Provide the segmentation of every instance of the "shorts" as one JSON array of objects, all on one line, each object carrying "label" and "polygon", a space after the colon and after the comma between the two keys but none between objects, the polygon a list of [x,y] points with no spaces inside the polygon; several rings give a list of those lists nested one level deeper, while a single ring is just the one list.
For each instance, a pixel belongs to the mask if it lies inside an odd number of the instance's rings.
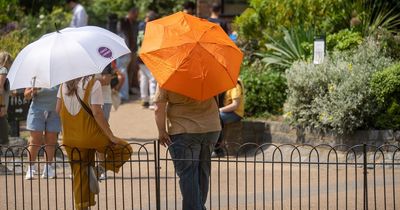
[{"label": "shorts", "polygon": [[59,115],[54,111],[50,111],[42,110],[30,107],[27,118],[27,129],[31,131],[42,131],[55,132],[57,133],[61,131],[61,124]]}]

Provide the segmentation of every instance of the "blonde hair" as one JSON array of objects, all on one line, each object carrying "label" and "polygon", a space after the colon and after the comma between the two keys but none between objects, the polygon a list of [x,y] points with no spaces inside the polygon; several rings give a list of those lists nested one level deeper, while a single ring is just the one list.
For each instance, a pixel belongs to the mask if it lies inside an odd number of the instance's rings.
[{"label": "blonde hair", "polygon": [[0,51],[0,67],[4,67],[8,69],[10,68],[13,61],[11,56],[10,53],[9,53],[5,51]]}]

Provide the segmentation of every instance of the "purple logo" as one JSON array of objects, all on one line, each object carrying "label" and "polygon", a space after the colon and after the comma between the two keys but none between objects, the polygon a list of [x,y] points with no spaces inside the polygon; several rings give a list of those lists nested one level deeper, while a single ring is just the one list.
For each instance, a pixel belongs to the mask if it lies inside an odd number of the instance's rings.
[{"label": "purple logo", "polygon": [[98,50],[99,54],[103,57],[107,58],[111,58],[112,56],[112,52],[109,48],[105,47],[100,47]]}]

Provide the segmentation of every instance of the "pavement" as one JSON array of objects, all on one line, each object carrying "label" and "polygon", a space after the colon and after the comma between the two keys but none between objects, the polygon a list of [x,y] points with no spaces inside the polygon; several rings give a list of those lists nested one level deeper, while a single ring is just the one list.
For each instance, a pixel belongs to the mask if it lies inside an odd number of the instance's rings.
[{"label": "pavement", "polygon": [[116,136],[129,140],[134,141],[134,140],[139,141],[154,140],[158,137],[157,129],[154,118],[154,111],[149,109],[143,108],[140,103],[140,100],[133,100],[129,102],[124,104],[123,104],[116,110],[112,109],[109,122],[112,130]]}]

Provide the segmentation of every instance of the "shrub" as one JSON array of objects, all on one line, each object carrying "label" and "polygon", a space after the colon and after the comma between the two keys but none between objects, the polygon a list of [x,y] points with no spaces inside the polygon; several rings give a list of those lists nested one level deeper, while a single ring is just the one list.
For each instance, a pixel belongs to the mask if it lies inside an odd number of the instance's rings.
[{"label": "shrub", "polygon": [[283,104],[286,99],[286,80],[283,73],[269,69],[264,68],[263,66],[256,62],[252,65],[248,64],[242,68],[241,76],[244,86],[246,99],[245,103],[245,107],[246,115],[258,117],[265,116],[272,114],[282,114],[282,110]]},{"label": "shrub", "polygon": [[343,29],[345,30],[342,30],[337,33],[330,35],[327,36],[327,41],[326,39],[328,51],[342,51],[352,49],[358,46],[359,45],[363,42],[363,38],[360,32],[352,31],[348,29]]},{"label": "shrub", "polygon": [[271,42],[266,44],[266,49],[261,49],[260,53],[256,53],[266,65],[272,65],[272,67],[285,69],[290,67],[294,61],[301,60],[307,60],[311,55],[309,50],[305,47],[305,43],[312,43],[313,39],[313,34],[311,31],[307,31],[301,28],[292,29],[291,30],[283,29],[284,36],[279,39],[275,39],[270,37]]},{"label": "shrub", "polygon": [[25,16],[21,19],[19,24],[15,24],[15,29],[14,27],[12,32],[8,32],[1,37],[0,42],[0,48],[7,51],[11,53],[14,58],[22,49],[30,43],[36,40],[46,33],[53,32],[56,30],[55,24],[56,22],[60,30],[62,28],[68,26],[71,15],[69,12],[65,12],[62,8],[54,8],[51,13],[47,13],[43,8],[39,17],[30,16],[30,15]]},{"label": "shrub", "polygon": [[298,62],[292,65],[292,67],[286,71],[288,90],[288,98],[285,110],[288,120],[292,124],[323,131],[330,130],[338,134],[349,133],[359,128],[367,126],[369,118],[374,115],[376,111],[371,89],[369,85],[373,73],[390,65],[392,60],[383,56],[380,48],[375,41],[368,39],[369,40],[362,44],[356,49],[343,52],[336,52],[326,59],[323,64],[317,65],[304,62]]},{"label": "shrub", "polygon": [[346,8],[347,4],[344,4],[345,1],[329,0],[304,0],[300,1],[286,0],[249,0],[250,7],[242,13],[242,15],[235,19],[235,26],[239,32],[239,36],[246,40],[258,40],[262,46],[268,41],[268,37],[264,37],[264,33],[270,36],[275,37],[282,35],[279,27],[291,28],[296,27],[303,27],[306,29],[312,29],[319,33],[324,32],[328,33],[338,30],[335,28],[343,28],[343,26],[348,25],[348,14]]},{"label": "shrub", "polygon": [[393,129],[400,130],[400,67],[400,62],[392,66],[374,74],[371,81],[371,87],[376,100],[379,112],[373,122],[375,127],[385,129]]}]

